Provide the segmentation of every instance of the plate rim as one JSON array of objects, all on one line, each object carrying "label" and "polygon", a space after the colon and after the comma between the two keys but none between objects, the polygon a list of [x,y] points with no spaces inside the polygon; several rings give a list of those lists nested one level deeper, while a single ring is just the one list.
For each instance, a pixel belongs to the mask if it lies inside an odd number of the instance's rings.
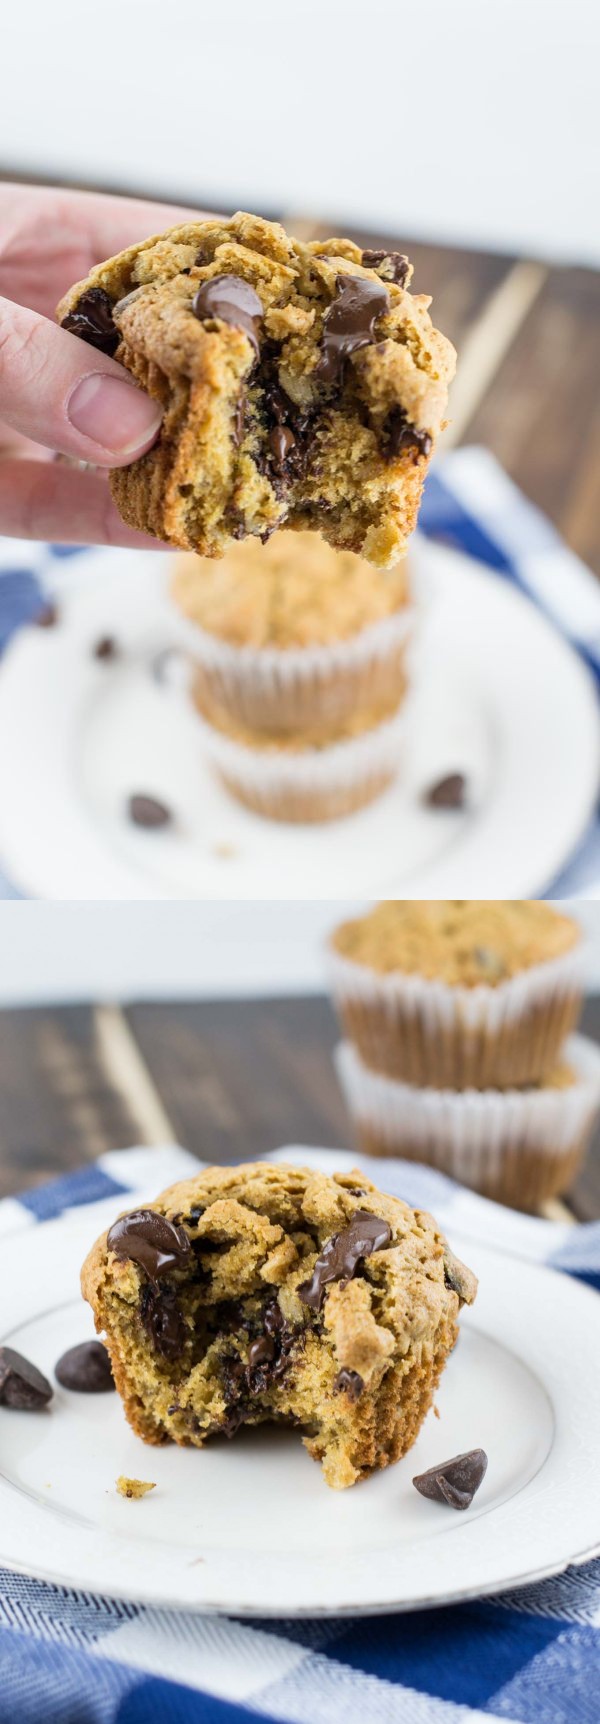
[{"label": "plate rim", "polygon": [[[138,1579],[119,1583],[118,1572],[109,1580],[94,1574],[93,1567],[79,1577],[41,1561],[31,1565],[3,1552],[0,1533],[0,1562],[13,1573],[30,1574],[52,1585],[68,1585],[150,1607],[219,1615],[238,1615],[243,1618],[295,1619],[404,1613],[436,1608],[515,1590],[561,1573],[570,1566],[579,1566],[600,1553],[600,1529],[598,1538],[578,1549],[523,1567],[516,1573],[432,1593],[426,1590],[398,1598],[386,1592],[374,1599],[371,1582],[366,1584],[366,1598],[334,1602],[321,1598],[315,1603],[292,1602],[287,1594],[283,1607],[262,1597],[257,1601],[222,1596],[217,1582],[212,1596],[202,1595],[202,1575],[196,1567],[193,1572],[201,1587],[199,1595],[146,1586]],[[465,1237],[466,1250],[490,1260],[494,1269],[505,1276],[507,1262],[519,1276],[542,1287],[552,1285],[558,1296],[585,1309],[596,1328],[600,1323],[598,1296],[590,1287],[558,1270],[522,1259]],[[50,1253],[67,1232],[81,1250],[81,1234],[87,1239],[123,1206],[120,1198],[112,1197],[67,1213],[41,1226]],[[538,1471],[509,1498],[490,1509],[491,1513],[509,1509],[522,1492],[532,1486],[551,1458],[556,1440],[556,1436]],[[119,1548],[114,1534],[96,1526],[86,1533],[105,1542],[115,1538],[114,1561],[118,1571]],[[122,1194],[127,1207],[147,1200],[147,1189],[140,1188]],[[492,1342],[515,1352],[513,1339],[496,1332],[488,1334]],[[13,1501],[19,1487],[0,1477],[0,1502],[8,1492]],[[0,1315],[2,1331],[13,1326],[13,1304]],[[556,1410],[546,1376],[537,1377],[556,1416]],[[9,1248],[23,1242],[22,1229],[3,1241]],[[451,1229],[454,1246],[465,1249],[459,1227]],[[22,1320],[29,1323],[45,1313],[41,1305]],[[44,1505],[28,1498],[33,1503],[32,1514],[44,1512]],[[533,1371],[526,1355],[515,1353],[520,1362]],[[374,1562],[374,1553],[365,1552],[366,1563]],[[2,1292],[0,1310],[9,1296]],[[80,1559],[86,1565],[85,1552]]]}]

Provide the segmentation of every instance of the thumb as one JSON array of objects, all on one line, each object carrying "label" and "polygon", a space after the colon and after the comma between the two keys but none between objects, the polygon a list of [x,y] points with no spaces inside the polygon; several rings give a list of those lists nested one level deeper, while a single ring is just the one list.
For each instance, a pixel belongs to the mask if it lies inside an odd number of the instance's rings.
[{"label": "thumb", "polygon": [[84,461],[108,467],[125,465],[140,456],[153,442],[159,430],[162,410],[130,380],[127,373],[114,361],[36,313],[0,297],[0,418],[22,435],[49,448]]}]

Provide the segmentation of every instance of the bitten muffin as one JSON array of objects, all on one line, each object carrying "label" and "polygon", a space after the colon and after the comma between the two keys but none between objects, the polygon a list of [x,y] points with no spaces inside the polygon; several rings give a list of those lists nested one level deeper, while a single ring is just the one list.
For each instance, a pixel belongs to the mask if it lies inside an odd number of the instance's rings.
[{"label": "bitten muffin", "polygon": [[334,996],[347,1033],[368,1066],[407,1083],[445,1089],[489,1089],[518,1087],[541,1082],[559,1061],[562,1044],[577,1024],[581,1003],[581,937],[577,923],[540,901],[390,901],[382,902],[363,917],[346,922],[335,931],[330,946],[330,970]]},{"label": "bitten muffin", "polygon": [[431,1216],[380,1192],[361,1171],[329,1176],[306,1168],[257,1162],[231,1168],[209,1168],[164,1192],[150,1207],[121,1217],[94,1245],[82,1269],[82,1289],[93,1310],[97,1331],[105,1333],[115,1379],[130,1425],[146,1442],[201,1446],[219,1434],[232,1437],[241,1425],[277,1421],[298,1426],[310,1455],[321,1462],[327,1483],[338,1490],[399,1459],[414,1442],[456,1338],[458,1309],[475,1298],[476,1277],[455,1258]]},{"label": "bitten muffin", "polygon": [[218,557],[236,538],[265,537],[277,527],[317,528],[332,545],[362,553],[376,566],[389,567],[402,553],[415,522],[425,471],[444,416],[455,359],[453,347],[430,323],[428,296],[410,294],[411,266],[401,254],[363,251],[347,238],[305,244],[288,236],[281,225],[241,212],[229,220],[191,220],[99,264],[61,300],[57,314],[63,327],[113,355],[165,409],[158,442],[139,460],[110,474],[112,493],[125,521],[183,548]]},{"label": "bitten muffin", "polygon": [[337,740],[351,716],[370,710],[377,722],[398,709],[406,688],[406,651],[413,619],[405,560],[388,571],[378,571],[351,552],[335,552],[316,532],[276,533],[264,547],[251,539],[234,547],[219,561],[181,556],[174,567],[170,593],[184,626],[183,638],[193,667],[193,699],[200,713],[218,728],[228,730],[232,723],[248,731],[283,736],[309,732],[315,740]]}]

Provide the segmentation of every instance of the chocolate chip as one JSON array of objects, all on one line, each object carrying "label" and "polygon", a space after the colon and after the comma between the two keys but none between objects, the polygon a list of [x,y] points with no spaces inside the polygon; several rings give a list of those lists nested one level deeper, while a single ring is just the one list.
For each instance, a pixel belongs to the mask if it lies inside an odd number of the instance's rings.
[{"label": "chocolate chip", "polygon": [[183,497],[188,497],[193,494],[194,488],[193,483],[186,483],[178,485],[178,494]]},{"label": "chocolate chip", "polygon": [[99,638],[94,645],[92,650],[94,658],[100,661],[111,661],[119,656],[119,650],[118,645],[114,637],[108,635]]},{"label": "chocolate chip", "polygon": [[323,1247],[315,1264],[310,1282],[305,1282],[298,1287],[298,1295],[302,1302],[318,1311],[322,1307],[327,1283],[334,1281],[352,1279],[364,1258],[388,1245],[391,1238],[391,1228],[387,1222],[367,1211],[357,1211],[346,1228],[331,1237]]},{"label": "chocolate chip", "polygon": [[37,1367],[22,1355],[9,1347],[0,1347],[0,1404],[18,1410],[36,1410],[47,1404],[52,1399],[53,1390],[49,1382]]},{"label": "chocolate chip", "polygon": [[212,277],[202,283],[192,302],[192,311],[198,319],[219,319],[242,330],[254,348],[257,357],[259,353],[259,339],[258,328],[264,316],[263,307],[258,295],[247,281],[231,273]]},{"label": "chocolate chip", "polygon": [[418,430],[414,427],[401,407],[394,407],[388,416],[383,429],[381,441],[383,455],[386,460],[396,459],[403,451],[413,449],[417,454],[428,455],[432,447],[432,437],[426,432]]},{"label": "chocolate chip", "polygon": [[478,1285],[477,1277],[446,1246],[444,1254],[444,1276],[446,1286],[457,1294],[462,1304],[472,1304],[476,1296]]},{"label": "chocolate chip", "polygon": [[167,805],[155,798],[146,794],[136,793],[130,796],[128,803],[128,810],[129,816],[133,823],[147,829],[156,829],[163,828],[172,822],[172,814]]},{"label": "chocolate chip", "polygon": [[171,1289],[158,1290],[152,1286],[144,1286],[140,1301],[140,1319],[150,1338],[156,1351],[165,1358],[172,1361],[178,1358],[186,1344],[188,1333],[177,1299],[175,1291]]},{"label": "chocolate chip", "polygon": [[345,1393],[351,1402],[356,1402],[364,1389],[364,1382],[359,1373],[354,1370],[342,1368],[337,1375],[333,1384],[333,1391],[337,1393],[341,1392]]},{"label": "chocolate chip", "polygon": [[475,1449],[454,1457],[413,1478],[413,1484],[422,1495],[434,1501],[445,1503],[458,1511],[468,1508],[485,1475],[488,1464],[488,1457],[483,1449]]},{"label": "chocolate chip", "polygon": [[248,1367],[251,1372],[258,1366],[266,1362],[271,1362],[275,1354],[275,1342],[272,1336],[266,1334],[251,1344],[248,1356]]},{"label": "chocolate chip", "polygon": [[48,629],[56,626],[59,622],[60,618],[58,609],[55,604],[49,602],[43,606],[32,619],[36,627],[43,629]]},{"label": "chocolate chip", "polygon": [[55,1367],[55,1375],[61,1385],[70,1390],[83,1393],[101,1393],[114,1390],[115,1386],[109,1354],[102,1343],[92,1340],[72,1347],[61,1356]]},{"label": "chocolate chip", "polygon": [[390,280],[403,287],[409,269],[409,260],[405,255],[396,251],[372,250],[363,250],[361,260],[364,267],[377,270],[385,280]]},{"label": "chocolate chip", "polygon": [[373,341],[375,320],[387,311],[390,297],[382,283],[366,280],[361,277],[338,275],[336,282],[337,297],[325,315],[321,345],[321,354],[313,374],[316,381],[330,383],[341,382],[345,361],[351,354]]},{"label": "chocolate chip", "polygon": [[464,806],[466,798],[467,784],[465,776],[459,772],[455,772],[446,775],[430,787],[425,794],[423,800],[429,807],[447,809],[459,809]]},{"label": "chocolate chip", "polygon": [[188,1268],[193,1260],[190,1243],[184,1230],[152,1209],[140,1209],[118,1219],[109,1229],[107,1237],[107,1249],[114,1252],[120,1260],[133,1260],[143,1269],[153,1283],[157,1283],[158,1278],[173,1270]]},{"label": "chocolate chip", "polygon": [[287,457],[296,446],[296,439],[288,426],[278,425],[269,430],[269,444],[275,464],[280,470],[284,467]]},{"label": "chocolate chip", "polygon": [[111,300],[105,290],[99,287],[93,287],[83,293],[73,311],[69,312],[62,322],[62,327],[101,351],[110,355],[114,354],[119,343],[120,335],[113,321]]}]

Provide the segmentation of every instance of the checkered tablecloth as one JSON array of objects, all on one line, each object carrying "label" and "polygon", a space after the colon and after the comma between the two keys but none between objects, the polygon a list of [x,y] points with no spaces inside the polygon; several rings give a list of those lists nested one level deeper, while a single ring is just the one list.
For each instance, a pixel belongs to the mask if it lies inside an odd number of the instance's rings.
[{"label": "checkered tablecloth", "polygon": [[[580,560],[567,548],[547,519],[522,496],[490,453],[481,448],[464,448],[449,454],[435,464],[427,479],[419,519],[420,532],[474,557],[521,590],[548,617],[582,657],[600,684],[600,585]],[[77,547],[43,546],[0,540],[0,652],[15,629],[32,619],[48,600],[68,589],[70,579],[77,579]],[[600,896],[600,818],[595,818],[560,876],[547,891],[548,897]],[[0,897],[20,897],[16,883],[2,873],[0,858]]]},{"label": "checkered tablecloth", "polygon": [[[510,1724],[598,1724],[600,1713],[600,1559],[542,1583],[489,1599],[434,1611],[358,1619],[246,1622],[124,1603],[0,1570],[0,1724],[172,1724],[243,1724],[279,1720],[295,1724],[480,1724],[495,1718]],[[434,1210],[443,1227],[508,1252],[579,1276],[600,1291],[600,1223],[574,1227],[518,1215],[467,1192],[430,1168],[389,1161],[369,1163],[373,1179],[415,1204]],[[0,1203],[0,1237],[30,1230],[81,1205],[90,1205],[90,1236],[94,1233],[93,1204],[114,1195],[116,1210],[127,1205],[127,1193],[159,1189],[198,1166],[182,1149],[112,1151],[84,1170]],[[293,1158],[330,1167],[331,1152],[301,1149]],[[340,1151],[335,1166],[351,1166],[356,1157]]]}]

